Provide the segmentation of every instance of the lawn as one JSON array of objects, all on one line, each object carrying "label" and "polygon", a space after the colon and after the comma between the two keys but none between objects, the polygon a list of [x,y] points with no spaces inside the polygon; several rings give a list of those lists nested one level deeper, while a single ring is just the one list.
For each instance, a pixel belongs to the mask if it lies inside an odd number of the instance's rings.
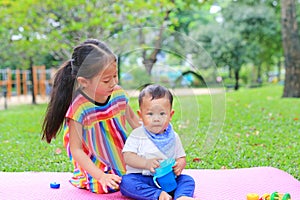
[{"label": "lawn", "polygon": [[[300,180],[299,168],[300,164],[299,154],[300,150],[300,99],[281,98],[283,86],[270,86],[254,89],[242,89],[237,92],[226,92],[226,101],[218,108],[212,107],[212,100],[210,95],[190,96],[176,96],[174,103],[175,114],[173,118],[173,126],[180,135],[187,154],[187,168],[226,169],[262,166],[271,166],[284,170]],[[40,139],[41,125],[46,105],[22,105],[0,111],[0,171],[72,171],[72,167],[62,145],[62,133],[50,145]],[[131,98],[130,103],[135,111],[137,108],[137,102],[135,98]],[[220,111],[220,117],[217,124],[210,121]],[[215,124],[222,125],[222,130],[213,132]],[[222,107],[225,108],[225,120],[222,116]]]}]

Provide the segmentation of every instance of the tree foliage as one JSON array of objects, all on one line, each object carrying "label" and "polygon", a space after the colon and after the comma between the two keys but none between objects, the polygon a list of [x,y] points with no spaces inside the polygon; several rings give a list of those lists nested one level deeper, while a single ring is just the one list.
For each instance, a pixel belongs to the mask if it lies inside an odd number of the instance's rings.
[{"label": "tree foliage", "polygon": [[[172,49],[184,49],[186,55],[177,55],[178,57],[196,53],[202,49],[196,45],[191,46],[187,40],[183,39],[182,35],[195,39],[195,43],[200,42],[208,53],[214,60],[218,67],[229,66],[229,75],[235,76],[236,82],[236,89],[238,88],[239,72],[244,65],[253,65],[258,73],[257,80],[261,78],[263,72],[270,71],[273,65],[279,65],[283,57],[280,19],[281,15],[279,0],[239,0],[231,1],[205,0],[199,1],[185,0],[151,0],[147,1],[139,0],[122,1],[118,0],[110,0],[104,1],[92,0],[88,1],[84,0],[75,1],[69,0],[60,1],[56,0],[20,0],[16,1],[5,0],[0,2],[0,19],[3,24],[0,29],[1,44],[0,48],[1,52],[0,59],[2,68],[28,68],[32,65],[44,64],[48,67],[57,66],[63,61],[69,59],[73,47],[87,38],[97,38],[109,42],[113,49],[122,56],[128,56],[130,50],[139,51],[136,55],[142,58],[148,73],[150,74],[160,51]],[[212,64],[210,62],[206,63],[201,59],[202,53],[197,57],[192,58],[195,63],[207,68]],[[211,6],[217,6],[222,9],[214,14],[210,12]],[[299,7],[296,11],[296,20],[300,23]],[[174,57],[177,52],[173,52]]]},{"label": "tree foliage", "polygon": [[[1,30],[4,45],[2,46],[3,50],[8,47],[9,51],[6,55],[1,56],[1,60],[10,60],[10,62],[0,67],[14,67],[20,68],[22,62],[24,69],[29,67],[29,60],[36,64],[47,61],[53,61],[45,64],[49,67],[69,58],[72,48],[77,44],[87,38],[96,38],[104,40],[108,37],[130,29],[147,27],[166,28],[176,29],[181,27],[180,19],[176,14],[180,9],[185,11],[190,7],[194,9],[198,9],[200,4],[193,1],[184,1],[180,0],[172,1],[168,0],[156,1],[153,0],[149,1],[136,0],[132,1],[99,1],[95,0],[89,1],[82,0],[78,1],[64,0],[66,1],[39,0],[29,1],[25,0],[15,1],[11,1],[7,0],[2,2],[0,19],[6,24]],[[154,60],[157,52],[146,50],[143,53],[145,61],[150,60]],[[139,35],[134,35],[129,39],[137,38],[140,42],[140,46],[147,45]],[[159,39],[161,34],[160,32],[153,46],[159,49],[160,45]],[[21,55],[21,59],[17,60],[15,55]]]},{"label": "tree foliage", "polygon": [[[227,65],[229,70],[229,77],[231,77],[231,73],[232,71],[236,81],[235,84],[235,89],[239,89],[239,73],[243,65],[247,64],[251,64],[255,66],[259,69],[265,62],[269,65],[273,64],[274,55],[280,57],[281,47],[280,42],[281,38],[280,37],[279,22],[275,20],[276,16],[275,11],[265,3],[259,3],[256,1],[233,1],[225,4],[221,11],[221,21],[218,23],[210,24],[201,28],[205,30],[196,34],[211,54],[220,67]],[[278,57],[277,60],[281,60]]]}]

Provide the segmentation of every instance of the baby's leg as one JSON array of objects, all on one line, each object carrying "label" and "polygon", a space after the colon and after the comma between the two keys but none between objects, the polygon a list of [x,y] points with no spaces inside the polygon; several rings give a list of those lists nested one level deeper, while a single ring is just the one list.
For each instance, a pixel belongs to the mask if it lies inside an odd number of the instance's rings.
[{"label": "baby's leg", "polygon": [[164,194],[162,194],[163,199],[160,199],[161,194],[162,190],[156,187],[153,181],[153,177],[151,176],[145,176],[141,174],[127,174],[122,177],[122,180],[120,186],[120,190],[122,194],[122,195],[135,199],[152,199],[169,200],[167,199],[166,199]]},{"label": "baby's leg", "polygon": [[195,187],[195,183],[194,179],[190,176],[188,175],[184,175],[182,174],[176,178],[177,183],[177,187],[174,193],[174,199],[183,200],[193,199],[192,196],[193,198]]}]

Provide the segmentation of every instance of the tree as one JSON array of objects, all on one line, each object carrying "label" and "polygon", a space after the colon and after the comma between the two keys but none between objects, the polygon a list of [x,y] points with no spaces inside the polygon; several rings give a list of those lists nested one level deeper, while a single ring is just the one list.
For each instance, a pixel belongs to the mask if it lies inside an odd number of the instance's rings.
[{"label": "tree", "polygon": [[281,0],[281,12],[282,16],[281,20],[282,26],[282,37],[285,62],[284,60],[286,70],[285,75],[285,81],[284,88],[283,97],[295,97],[300,98],[300,43],[298,26],[296,14],[296,4],[295,0]]},{"label": "tree", "polygon": [[[193,17],[197,10],[201,9],[205,3],[206,6],[211,4],[210,0],[205,0],[201,2],[193,1],[172,0],[158,1],[152,1],[136,0],[131,2],[125,3],[119,6],[125,9],[125,8],[131,11],[125,15],[123,19],[127,19],[126,21],[130,22],[135,27],[139,28],[138,34],[130,37],[137,38],[139,42],[138,46],[139,45],[142,49],[141,56],[143,59],[143,63],[147,72],[149,76],[151,76],[151,72],[155,63],[156,63],[158,54],[169,40],[172,35],[172,31],[183,30],[184,33],[189,33],[188,28],[192,21]],[[179,19],[179,15],[182,15],[185,14],[185,20]],[[125,33],[128,26],[124,26],[123,30]],[[149,34],[149,27],[153,28]],[[180,41],[176,41],[176,43],[180,43]],[[172,36],[175,37],[176,33]],[[172,45],[170,42],[168,45]],[[148,14],[151,13],[151,16]],[[138,19],[135,18],[138,16]],[[145,10],[147,11],[145,14]]]},{"label": "tree", "polygon": [[219,67],[228,66],[229,68],[229,78],[231,78],[232,71],[235,80],[234,89],[238,91],[239,85],[239,73],[241,69],[242,64],[246,62],[245,59],[246,46],[243,40],[239,31],[233,31],[229,28],[213,23],[203,28],[202,27],[203,31],[199,35],[197,39],[202,43],[203,47],[207,50],[214,60]]},{"label": "tree", "polygon": [[[50,0],[38,1],[18,0],[20,1],[6,1],[0,2],[0,19],[5,25],[0,28],[0,35],[2,39],[2,44],[0,48],[1,52],[6,52],[0,55],[0,61],[5,60],[9,60],[9,62],[0,62],[4,67],[28,69],[35,65],[39,65],[43,64],[49,67],[58,66],[64,60],[70,59],[70,53],[74,45],[89,37],[94,37],[101,38],[101,35],[109,34],[119,27],[120,24],[114,22],[118,19],[116,16],[115,7],[105,6],[99,1],[92,1],[86,4],[82,1],[75,1],[67,0],[58,2]],[[35,104],[34,92],[32,89],[33,100],[33,104]],[[44,62],[46,60],[49,62]]]},{"label": "tree", "polygon": [[198,38],[209,52],[212,56],[219,67],[228,66],[229,72],[229,78],[233,74],[235,81],[235,89],[239,88],[240,71],[243,65],[250,64],[257,68],[257,82],[261,83],[262,67],[266,66],[267,70],[273,64],[277,64],[276,62],[280,61],[282,56],[281,51],[280,36],[279,21],[276,16],[275,9],[269,5],[269,2],[253,0],[240,0],[238,1],[228,1],[225,3],[218,3],[222,8],[220,13],[222,21],[218,23],[211,23],[207,26],[199,28],[201,31]]}]

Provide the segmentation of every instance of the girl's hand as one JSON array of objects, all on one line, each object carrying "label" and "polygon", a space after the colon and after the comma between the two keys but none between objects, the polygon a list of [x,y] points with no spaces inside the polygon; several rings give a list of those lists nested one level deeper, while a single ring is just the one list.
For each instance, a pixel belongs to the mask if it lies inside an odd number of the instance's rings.
[{"label": "girl's hand", "polygon": [[145,169],[150,170],[150,172],[154,173],[155,172],[155,168],[157,168],[161,165],[160,164],[159,160],[162,160],[158,158],[154,158],[152,159],[148,159],[146,160],[146,164]]},{"label": "girl's hand", "polygon": [[176,159],[175,165],[173,166],[173,170],[176,176],[179,176],[182,172],[186,165],[186,161],[185,157],[181,157],[181,158]]},{"label": "girl's hand", "polygon": [[121,184],[121,177],[118,176],[114,174],[105,174],[105,173],[100,177],[99,181],[101,184],[103,188],[103,191],[106,193],[108,193],[108,191],[107,187],[109,187],[113,189],[118,189],[119,187],[120,182]]}]

